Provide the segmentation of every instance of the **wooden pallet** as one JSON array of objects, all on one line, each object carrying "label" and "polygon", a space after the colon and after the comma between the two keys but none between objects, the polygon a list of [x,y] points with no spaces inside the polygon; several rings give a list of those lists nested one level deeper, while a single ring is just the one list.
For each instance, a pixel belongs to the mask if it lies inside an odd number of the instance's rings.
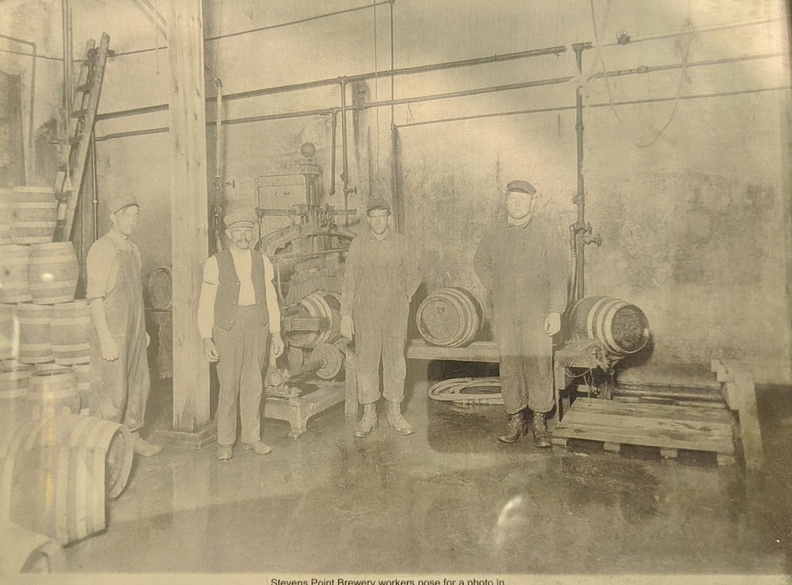
[{"label": "wooden pallet", "polygon": [[569,439],[579,439],[602,442],[606,451],[618,452],[622,444],[640,445],[660,448],[660,454],[665,458],[676,458],[678,450],[706,451],[716,453],[719,465],[734,463],[734,448],[731,412],[723,409],[636,403],[611,400],[582,398],[575,401],[561,422],[556,425],[553,431],[553,444],[566,446]]}]

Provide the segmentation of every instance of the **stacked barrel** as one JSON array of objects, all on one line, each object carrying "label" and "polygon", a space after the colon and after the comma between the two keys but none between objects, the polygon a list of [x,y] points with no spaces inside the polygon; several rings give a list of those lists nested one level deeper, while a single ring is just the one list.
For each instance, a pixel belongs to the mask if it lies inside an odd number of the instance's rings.
[{"label": "stacked barrel", "polygon": [[86,414],[90,406],[90,310],[85,300],[74,300],[80,269],[72,242],[54,242],[58,204],[52,189],[28,187],[0,190],[0,486],[0,517],[34,532],[44,534],[63,545],[105,529],[106,497],[117,497],[126,485],[132,463],[132,442],[128,427]]},{"label": "stacked barrel", "polygon": [[75,414],[88,407],[90,313],[86,301],[74,299],[79,275],[79,265],[71,242],[53,242],[57,220],[58,204],[52,189],[40,187],[17,187],[12,190],[0,190],[0,301],[0,371],[0,401],[5,407],[6,417],[13,413],[14,421],[6,421],[6,426],[45,416],[71,413]]}]

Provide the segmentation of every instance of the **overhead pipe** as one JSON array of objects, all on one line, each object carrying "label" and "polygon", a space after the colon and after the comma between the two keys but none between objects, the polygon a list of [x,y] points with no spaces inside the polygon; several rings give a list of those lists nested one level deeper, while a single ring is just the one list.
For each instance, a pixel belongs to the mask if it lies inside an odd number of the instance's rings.
[{"label": "overhead pipe", "polygon": [[[62,9],[63,47],[63,97],[64,117],[63,134],[58,144],[61,150],[61,159],[66,160],[65,169],[65,179],[63,185],[63,191],[71,190],[71,167],[70,144],[71,115],[73,100],[73,52],[71,10],[71,0],[61,0]],[[65,148],[65,157],[62,153]]]},{"label": "overhead pipe", "polygon": [[[566,46],[551,47],[492,56],[402,68],[385,71],[372,72],[345,77],[346,83],[363,81],[384,75],[389,76],[409,75],[462,67],[474,66],[520,59],[562,54],[568,50]],[[227,94],[223,97],[226,102],[236,100],[317,88],[331,86],[339,83],[339,78],[336,77],[254,90]],[[144,107],[105,113],[97,116],[97,120],[104,120],[163,111],[167,111],[169,104],[160,104]],[[583,43],[588,48],[592,43]]]},{"label": "overhead pipe", "polygon": [[338,110],[336,109],[331,114],[332,125],[331,126],[331,185],[328,194],[330,197],[334,196],[336,192],[335,188],[336,176],[336,160],[337,156],[336,152],[337,134],[337,120]]},{"label": "overhead pipe", "polygon": [[[347,79],[342,77],[338,81],[340,89],[341,105],[342,143],[343,141],[342,154],[342,172],[341,176],[344,206],[344,212],[348,211],[348,197],[350,193],[356,193],[357,189],[348,187],[349,181],[347,123],[347,112],[346,93]],[[346,228],[349,224],[349,215],[345,214],[344,219]]]},{"label": "overhead pipe", "polygon": [[1,34],[0,37],[19,43],[27,45],[32,48],[32,63],[31,67],[30,94],[29,121],[29,134],[28,147],[32,149],[33,143],[34,106],[35,102],[35,87],[37,55],[37,47],[36,43]]}]

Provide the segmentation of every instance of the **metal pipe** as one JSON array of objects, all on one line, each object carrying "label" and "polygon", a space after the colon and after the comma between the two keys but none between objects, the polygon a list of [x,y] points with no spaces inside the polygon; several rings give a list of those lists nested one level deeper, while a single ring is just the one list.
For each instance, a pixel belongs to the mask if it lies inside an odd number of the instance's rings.
[{"label": "metal pipe", "polygon": [[[575,261],[574,266],[575,274],[574,278],[576,286],[574,300],[578,301],[584,298],[584,267],[585,251],[582,237],[585,226],[585,191],[583,171],[583,135],[584,129],[583,114],[582,88],[580,84],[576,88],[576,122],[575,126],[576,132],[577,172],[577,195],[572,199],[577,208],[577,222],[575,228],[576,239],[575,244]],[[573,45],[578,73],[582,75],[582,55],[583,49],[582,45]]]},{"label": "metal pipe", "polygon": [[95,132],[92,130],[90,137],[91,163],[92,169],[92,212],[93,223],[92,242],[95,242],[99,237],[99,216],[98,207],[99,203],[98,196],[98,175],[96,149],[96,141]]},{"label": "metal pipe", "polygon": [[65,140],[68,140],[69,132],[69,122],[72,109],[73,93],[73,59],[72,36],[71,5],[71,0],[61,0],[62,8],[63,48],[63,100],[65,112],[65,119],[66,129]]},{"label": "metal pipe", "polygon": [[28,147],[32,149],[33,143],[34,106],[35,100],[35,87],[37,56],[37,47],[36,43],[1,34],[0,37],[19,43],[29,45],[32,49],[32,59],[30,89],[29,125],[29,136]]},{"label": "metal pipe", "polygon": [[223,142],[222,113],[223,87],[222,83],[219,79],[215,79],[216,89],[216,117],[215,121],[216,125],[215,140],[215,167],[216,169],[214,181],[214,185],[215,197],[214,204],[218,204],[222,197],[223,191],[223,153],[224,147]]},{"label": "metal pipe", "polygon": [[331,114],[332,121],[331,132],[331,185],[328,194],[331,197],[335,195],[336,169],[336,160],[337,156],[336,154],[337,132],[337,118],[338,110],[334,110]]},{"label": "metal pipe", "polygon": [[[423,73],[453,68],[473,66],[519,59],[562,54],[568,49],[564,46],[546,48],[464,60],[445,62],[429,65],[409,67],[387,71],[372,72],[351,76],[345,78],[347,83],[366,80],[383,75],[405,75]],[[328,78],[319,80],[227,94],[223,97],[226,102],[235,100],[316,88],[330,86],[339,83],[339,78]],[[159,104],[145,107],[106,113],[97,116],[96,120],[103,120],[168,110],[168,104]],[[591,44],[585,43],[587,47]]]},{"label": "metal pipe", "polygon": [[[339,79],[341,106],[342,141],[343,143],[342,152],[342,171],[341,178],[343,185],[342,189],[343,193],[344,211],[348,211],[348,196],[350,192],[348,185],[348,148],[347,125],[346,87],[346,81],[344,77]],[[348,215],[345,215],[345,227],[348,227],[349,223]]]}]

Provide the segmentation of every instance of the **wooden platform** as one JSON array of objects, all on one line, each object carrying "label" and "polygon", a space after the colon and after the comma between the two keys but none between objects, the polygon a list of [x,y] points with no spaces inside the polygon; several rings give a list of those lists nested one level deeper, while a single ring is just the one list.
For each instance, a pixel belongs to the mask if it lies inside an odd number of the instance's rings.
[{"label": "wooden platform", "polygon": [[563,420],[556,425],[553,431],[553,444],[566,446],[569,439],[579,439],[602,442],[605,450],[618,452],[622,444],[658,447],[662,456],[668,458],[675,458],[678,450],[687,450],[713,452],[717,454],[719,464],[734,463],[734,448],[731,412],[722,409],[635,403],[612,400],[579,398],[572,405]]}]

